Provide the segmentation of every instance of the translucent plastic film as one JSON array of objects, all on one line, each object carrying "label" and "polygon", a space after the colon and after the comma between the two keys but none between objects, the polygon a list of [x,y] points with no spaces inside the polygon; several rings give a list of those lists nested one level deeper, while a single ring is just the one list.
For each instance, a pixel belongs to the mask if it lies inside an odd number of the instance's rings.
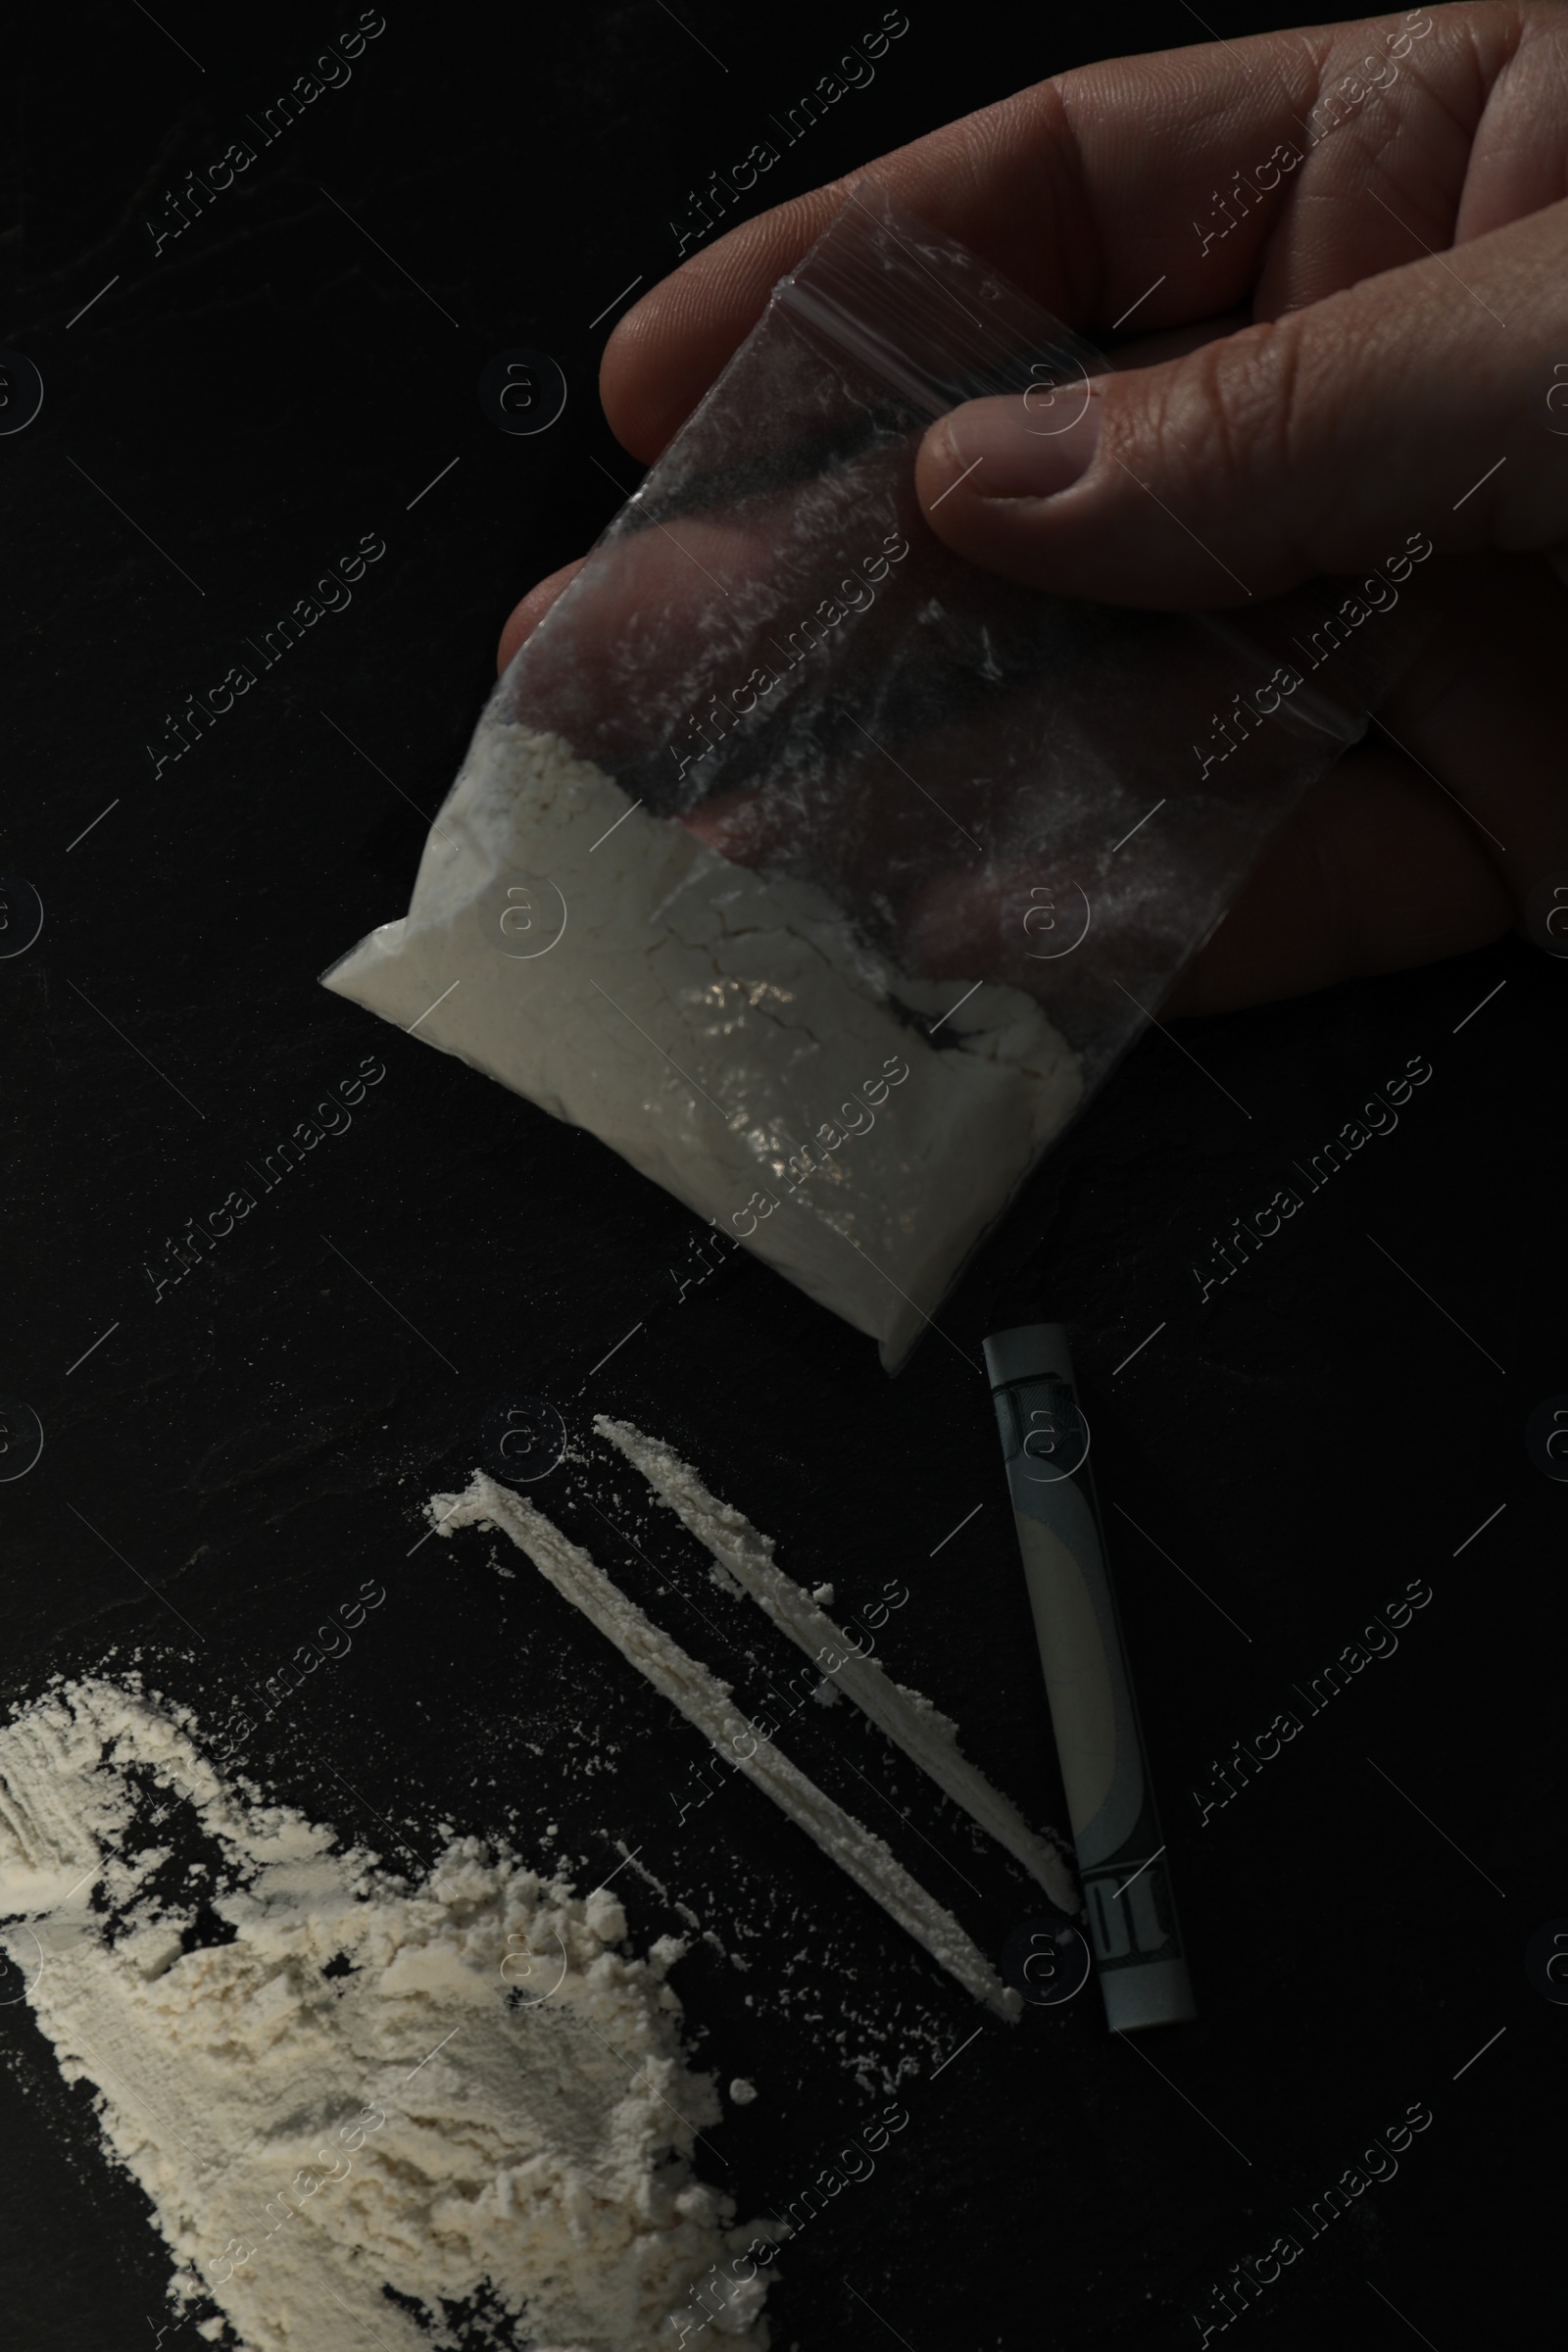
[{"label": "translucent plastic film", "polygon": [[1338,582],[1236,615],[1159,615],[1047,597],[983,572],[950,553],[926,524],[914,494],[914,460],[925,427],[965,398],[1015,394],[1020,432],[1056,433],[1077,417],[1106,361],[953,240],[865,188],[853,194],[499,682],[426,845],[407,916],[373,933],[327,974],[325,983],[587,1129],[902,1359],[1034,1163],[1142,1026],[1298,796],[1355,737],[1412,643],[1408,622]]}]

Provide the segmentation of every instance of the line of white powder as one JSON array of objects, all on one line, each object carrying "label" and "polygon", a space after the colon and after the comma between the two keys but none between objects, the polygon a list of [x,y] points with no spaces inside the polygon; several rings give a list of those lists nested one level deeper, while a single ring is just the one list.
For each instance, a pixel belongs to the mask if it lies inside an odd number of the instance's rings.
[{"label": "line of white powder", "polygon": [[952,1914],[914,1880],[881,1839],[836,1803],[752,1725],[734,1703],[730,1689],[662,1631],[532,1503],[478,1471],[462,1495],[434,1494],[426,1507],[433,1525],[448,1539],[463,1525],[493,1526],[507,1535],[559,1592],[583,1613],[682,1715],[811,1838],[815,1843],[973,1995],[1010,2023],[1023,2007]]},{"label": "line of white powder", "polygon": [[813,1659],[827,1646],[843,1661],[832,1669],[832,1679],[912,1761],[1027,1869],[1057,1906],[1070,1914],[1080,1907],[1071,1877],[1061,1857],[1033,1830],[1009,1798],[959,1751],[956,1726],[920,1693],[895,1683],[877,1660],[858,1654],[811,1595],[776,1567],[771,1540],[754,1527],[739,1510],[712,1495],[690,1465],[667,1446],[625,1423],[600,1414],[594,1424],[647,1479],[661,1498],[783,1632]]}]

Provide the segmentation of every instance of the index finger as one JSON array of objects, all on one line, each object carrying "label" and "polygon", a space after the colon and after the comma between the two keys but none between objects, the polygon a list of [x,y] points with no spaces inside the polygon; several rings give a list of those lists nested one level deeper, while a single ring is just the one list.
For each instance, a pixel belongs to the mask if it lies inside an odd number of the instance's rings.
[{"label": "index finger", "polygon": [[[1254,316],[1269,318],[1413,258],[1409,233],[1385,206],[1360,199],[1374,178],[1396,195],[1407,172],[1424,232],[1446,242],[1465,191],[1471,135],[1516,50],[1563,31],[1560,11],[1483,4],[1280,32],[1096,64],[1026,88],[735,228],[654,288],[616,324],[601,363],[601,398],[618,439],[647,463],[664,446],[761,314],[771,286],[801,260],[865,172],[906,208],[972,248],[1068,323],[1108,334],[1133,311],[1140,330],[1178,325],[1225,312],[1255,291]],[[1555,172],[1556,140],[1535,138],[1507,166],[1514,211],[1561,192],[1520,182]],[[1319,102],[1365,64],[1369,88],[1353,109],[1358,128],[1385,135],[1333,139],[1339,118]],[[1420,135],[1386,144],[1394,105]],[[1311,182],[1314,215],[1303,219],[1299,192]]]}]

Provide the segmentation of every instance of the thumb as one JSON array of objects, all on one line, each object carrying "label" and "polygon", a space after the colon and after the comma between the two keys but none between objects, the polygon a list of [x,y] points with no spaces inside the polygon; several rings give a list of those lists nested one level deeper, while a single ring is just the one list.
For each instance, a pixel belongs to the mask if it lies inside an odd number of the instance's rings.
[{"label": "thumb", "polygon": [[966,404],[928,429],[917,458],[916,486],[930,526],[954,551],[984,567],[1037,588],[1152,608],[1234,607],[1287,590],[1313,576],[1373,565],[1403,550],[1414,524],[1440,552],[1563,550],[1568,538],[1568,202],[1463,245],[1457,270],[1439,255],[1360,282],[1320,302],[1212,341],[1169,363]]}]

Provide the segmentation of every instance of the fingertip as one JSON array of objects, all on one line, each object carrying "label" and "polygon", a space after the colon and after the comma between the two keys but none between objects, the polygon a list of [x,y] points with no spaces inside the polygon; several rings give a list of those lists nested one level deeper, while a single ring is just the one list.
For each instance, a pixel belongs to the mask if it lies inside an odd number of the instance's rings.
[{"label": "fingertip", "polygon": [[670,280],[665,279],[643,296],[615,324],[601,356],[598,390],[605,416],[620,445],[644,465],[652,464],[681,420],[669,415],[677,395],[665,386]]},{"label": "fingertip", "polygon": [[765,306],[767,285],[756,286],[755,224],[747,223],[687,260],[640,297],[612,328],[600,362],[599,391],[606,417],[621,445],[643,464],[653,464],[684,422]]},{"label": "fingertip", "polygon": [[587,558],[578,558],[534,585],[513,610],[501,633],[497,656],[498,674],[504,671],[519,648],[538,625],[586,562]]},{"label": "fingertip", "polygon": [[970,462],[959,448],[953,416],[943,416],[927,429],[915,454],[914,489],[924,518],[935,535],[956,554],[978,561],[976,545],[976,495]]},{"label": "fingertip", "polygon": [[964,463],[958,452],[951,416],[943,416],[926,430],[916,453],[915,471],[916,489],[928,517],[931,507],[961,478]]},{"label": "fingertip", "polygon": [[531,590],[514,609],[506,621],[499,640],[497,654],[497,673],[503,673],[542,613],[536,607],[537,590]]},{"label": "fingertip", "polygon": [[1032,411],[1028,395],[994,396],[969,402],[937,421],[927,431],[916,457],[915,485],[927,522],[948,547],[970,562],[1028,585],[1057,587],[1062,567],[1057,541],[1064,494],[1093,495],[1084,477],[1093,470],[1102,415],[1099,387],[1085,383],[1068,405],[1055,393]]},{"label": "fingertip", "polygon": [[644,464],[652,464],[687,418],[765,311],[771,291],[784,271],[794,269],[842,202],[844,182],[834,182],[738,223],[682,261],[630,308],[612,328],[600,363],[600,394],[609,423],[624,447]]}]

